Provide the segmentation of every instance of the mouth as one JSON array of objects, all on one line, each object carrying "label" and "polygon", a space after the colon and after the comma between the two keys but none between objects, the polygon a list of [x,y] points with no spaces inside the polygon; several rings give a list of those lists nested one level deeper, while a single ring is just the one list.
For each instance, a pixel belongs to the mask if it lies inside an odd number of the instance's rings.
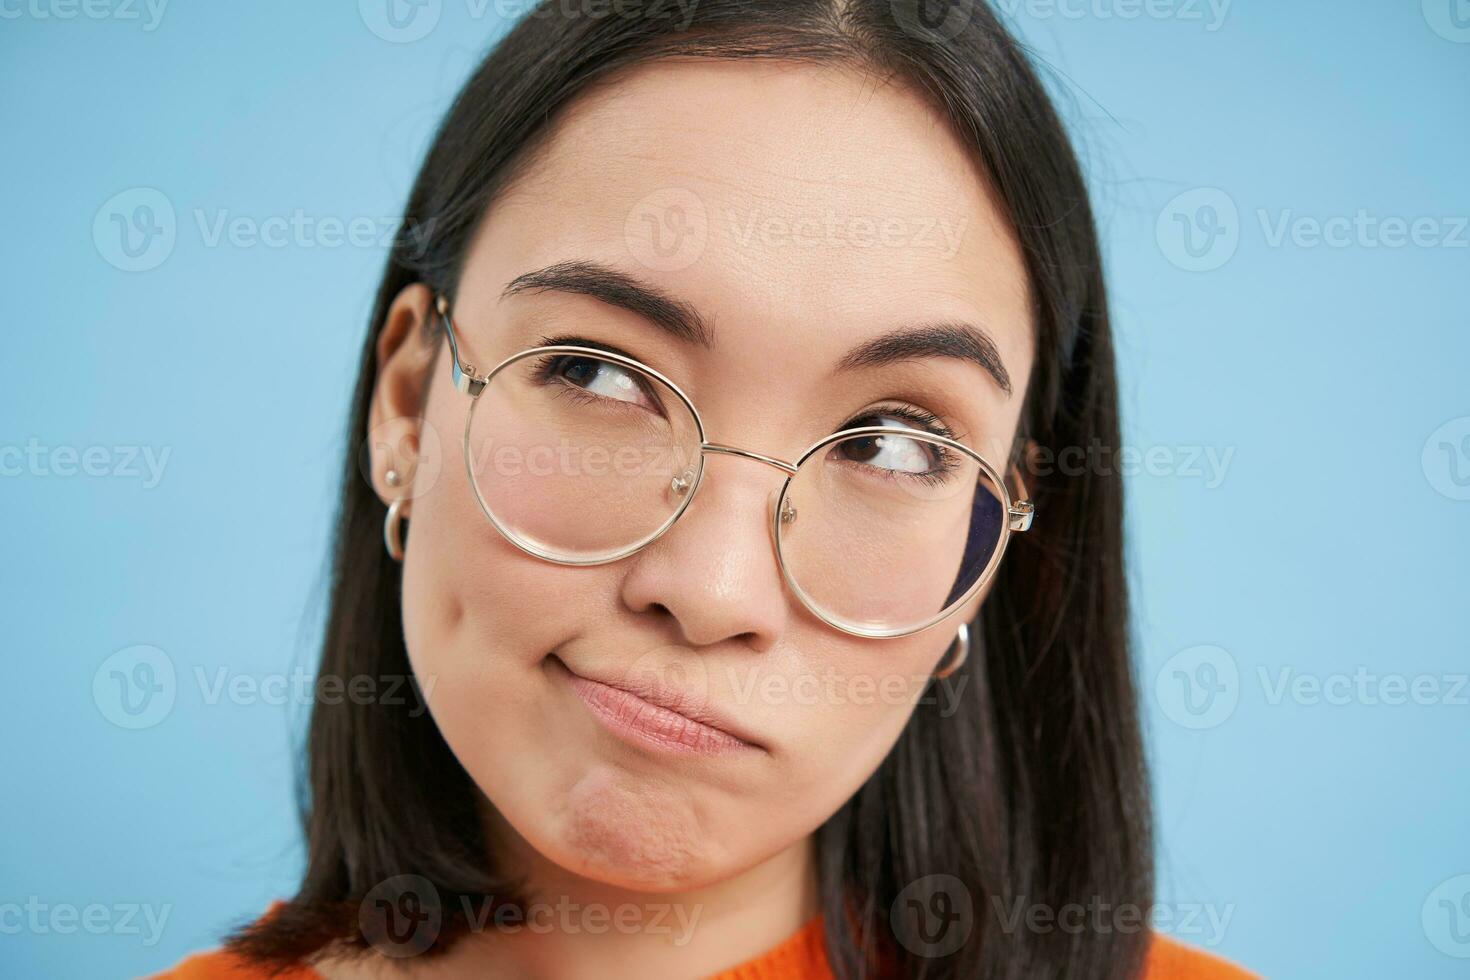
[{"label": "mouth", "polygon": [[764,747],[733,721],[682,693],[654,685],[623,686],[577,673],[554,653],[546,659],[552,672],[561,676],[600,722],[615,735],[638,746],[673,754],[710,756],[753,751],[764,751]]}]

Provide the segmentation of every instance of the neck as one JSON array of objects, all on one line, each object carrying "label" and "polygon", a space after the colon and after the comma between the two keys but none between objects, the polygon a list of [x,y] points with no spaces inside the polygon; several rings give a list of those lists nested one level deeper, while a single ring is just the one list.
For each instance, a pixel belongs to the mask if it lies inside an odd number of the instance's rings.
[{"label": "neck", "polygon": [[545,859],[492,810],[486,817],[499,866],[515,869],[526,883],[524,915],[496,917],[490,903],[467,910],[473,930],[442,957],[434,957],[434,976],[509,976],[577,980],[615,976],[704,976],[756,957],[799,930],[819,911],[813,836],[806,837],[747,870],[716,883],[695,888],[652,892],[615,886],[575,874]]}]

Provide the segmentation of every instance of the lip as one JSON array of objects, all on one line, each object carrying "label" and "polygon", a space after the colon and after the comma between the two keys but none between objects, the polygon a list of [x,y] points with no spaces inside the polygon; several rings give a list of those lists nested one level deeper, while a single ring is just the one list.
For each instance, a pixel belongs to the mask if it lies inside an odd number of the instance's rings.
[{"label": "lip", "polygon": [[548,658],[598,720],[613,733],[640,746],[675,754],[712,756],[763,749],[762,745],[739,726],[722,714],[678,691],[652,683],[632,688],[589,677],[572,670],[559,656],[553,654]]}]

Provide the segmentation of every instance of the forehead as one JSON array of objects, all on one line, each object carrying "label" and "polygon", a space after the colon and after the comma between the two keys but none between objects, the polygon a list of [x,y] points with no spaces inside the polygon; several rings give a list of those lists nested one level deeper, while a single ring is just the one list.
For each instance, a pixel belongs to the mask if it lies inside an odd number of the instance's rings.
[{"label": "forehead", "polygon": [[937,114],[912,90],[845,67],[695,60],[645,64],[588,92],[562,114],[551,137],[489,211],[471,253],[463,296],[475,289],[489,305],[507,280],[524,272],[567,260],[597,261],[626,271],[696,306],[715,326],[720,350],[760,349],[764,363],[787,354],[808,364],[813,352],[846,350],[854,341],[918,320],[964,319],[984,325],[1013,377],[1024,385],[1031,359],[1031,329],[1025,269],[1013,236],[987,188],[987,177]]}]

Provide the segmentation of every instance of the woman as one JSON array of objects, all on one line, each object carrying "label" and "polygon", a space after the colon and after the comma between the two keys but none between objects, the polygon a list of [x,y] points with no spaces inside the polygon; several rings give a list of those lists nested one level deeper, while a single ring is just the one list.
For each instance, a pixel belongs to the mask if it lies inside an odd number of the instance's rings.
[{"label": "woman", "polygon": [[1111,472],[1064,476],[1041,463],[1064,446],[1119,443],[1115,372],[1098,245],[1080,171],[1043,89],[1014,42],[986,8],[864,0],[711,0],[680,8],[629,2],[587,11],[549,3],[531,13],[490,54],[448,112],[418,177],[370,321],[351,421],[365,453],[347,458],[322,677],[413,678],[418,697],[321,700],[310,721],[306,875],[294,897],[166,976],[310,976],[747,977],[1207,977],[1240,975],[1232,966],[1147,932],[1152,883],[1148,796],[1127,641],[1120,482]]}]

